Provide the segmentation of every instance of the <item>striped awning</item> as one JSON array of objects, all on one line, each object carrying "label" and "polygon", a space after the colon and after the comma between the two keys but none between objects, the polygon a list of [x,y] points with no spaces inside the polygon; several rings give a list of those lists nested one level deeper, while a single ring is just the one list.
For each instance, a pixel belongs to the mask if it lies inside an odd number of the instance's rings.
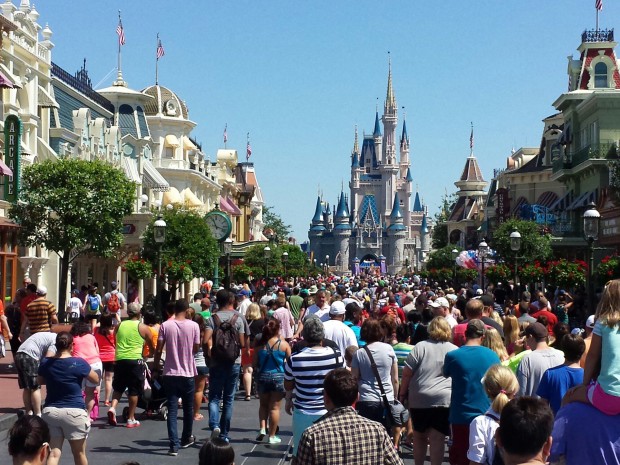
[{"label": "striped awning", "polygon": [[143,175],[143,184],[155,191],[167,191],[171,188],[168,183],[164,177],[159,173],[152,163],[148,160],[144,160],[143,165],[144,170]]},{"label": "striped awning", "polygon": [[520,197],[516,204],[515,205],[512,210],[512,215],[515,216],[520,216],[521,212],[521,208],[525,205],[529,203],[525,197]]},{"label": "striped awning", "polygon": [[4,64],[0,63],[0,71],[6,79],[7,79],[11,82],[12,86],[11,88],[22,88],[21,81],[18,77],[13,74]]},{"label": "striped awning", "polygon": [[226,212],[234,216],[241,216],[242,212],[234,202],[232,198],[227,196],[220,196],[220,206],[221,210]]},{"label": "striped awning", "polygon": [[577,197],[567,208],[567,210],[573,210],[577,209],[584,208],[591,202],[596,202],[598,189],[586,192]]},{"label": "striped awning", "polygon": [[558,195],[553,192],[547,191],[542,194],[539,197],[536,203],[538,205],[550,208],[552,204],[554,204],[558,199]]},{"label": "striped awning", "polygon": [[570,204],[572,203],[573,195],[572,191],[568,191],[561,197],[552,204],[549,209],[553,211],[565,211]]},{"label": "striped awning", "polygon": [[13,83],[6,75],[1,72],[0,73],[0,88],[7,88],[11,89],[15,87]]},{"label": "striped awning", "polygon": [[13,176],[13,172],[4,161],[0,159],[0,174],[5,176],[9,176],[9,177]]},{"label": "striped awning", "polygon": [[124,157],[122,162],[123,168],[125,174],[129,180],[138,184],[141,184],[142,182],[136,163],[135,159],[128,157]]},{"label": "striped awning", "polygon": [[60,107],[56,100],[53,94],[53,89],[50,93],[41,86],[38,86],[38,106],[44,108],[58,108]]}]

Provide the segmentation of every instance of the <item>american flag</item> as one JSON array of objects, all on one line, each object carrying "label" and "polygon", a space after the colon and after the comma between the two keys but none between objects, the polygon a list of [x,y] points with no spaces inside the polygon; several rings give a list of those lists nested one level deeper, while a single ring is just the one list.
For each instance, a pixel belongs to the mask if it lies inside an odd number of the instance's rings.
[{"label": "american flag", "polygon": [[158,39],[158,44],[156,52],[156,58],[159,59],[165,55],[165,51],[162,44],[160,39]]},{"label": "american flag", "polygon": [[124,45],[125,43],[125,35],[123,26],[119,15],[119,23],[116,29],[116,33],[118,34],[118,40],[119,46]]},{"label": "american flag", "polygon": [[473,125],[471,129],[470,140],[470,149],[473,149],[474,144],[474,140]]},{"label": "american flag", "polygon": [[252,154],[252,149],[250,144],[248,140],[246,150],[246,161],[249,160],[249,159]]},{"label": "american flag", "polygon": [[596,9],[600,11],[603,9],[603,0],[596,0],[595,5]]},{"label": "american flag", "polygon": [[225,125],[225,127],[223,135],[223,139],[225,144],[226,144],[228,139],[227,134],[227,125]]}]

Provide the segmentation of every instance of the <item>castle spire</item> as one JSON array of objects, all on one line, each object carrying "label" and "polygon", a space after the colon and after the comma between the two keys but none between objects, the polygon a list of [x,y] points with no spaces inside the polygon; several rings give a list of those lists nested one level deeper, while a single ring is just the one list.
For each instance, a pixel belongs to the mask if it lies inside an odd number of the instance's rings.
[{"label": "castle spire", "polygon": [[335,216],[335,220],[338,221],[338,220],[348,222],[349,216],[348,208],[343,190],[342,189],[339,199],[337,210]]},{"label": "castle spire", "polygon": [[359,154],[359,150],[358,133],[358,128],[356,124],[355,126],[355,131],[354,144],[353,153],[355,153]]},{"label": "castle spire", "polygon": [[407,120],[403,119],[403,125],[401,139],[400,141],[401,147],[405,145],[409,145],[409,138],[407,132],[406,125],[406,121]]},{"label": "castle spire", "polygon": [[396,109],[396,101],[393,90],[392,81],[391,58],[390,52],[388,50],[388,79],[386,97],[386,101],[385,105],[386,109]]},{"label": "castle spire", "polygon": [[378,109],[376,112],[375,124],[374,127],[373,136],[376,137],[380,137],[381,135],[380,122],[378,113]]},{"label": "castle spire", "polygon": [[319,195],[317,199],[316,207],[314,216],[312,220],[312,223],[321,223],[322,221],[322,215],[323,209],[322,205],[321,196]]}]

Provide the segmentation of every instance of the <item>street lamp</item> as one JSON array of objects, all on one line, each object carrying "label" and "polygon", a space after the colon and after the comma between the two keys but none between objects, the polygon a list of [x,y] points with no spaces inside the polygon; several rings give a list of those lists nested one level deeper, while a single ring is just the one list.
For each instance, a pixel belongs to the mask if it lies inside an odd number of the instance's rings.
[{"label": "street lamp", "polygon": [[327,275],[329,272],[329,255],[326,255],[326,257],[325,271]]},{"label": "street lamp", "polygon": [[456,259],[459,255],[459,251],[455,248],[451,250],[451,254],[453,263],[453,285],[456,289],[457,286],[456,269]]},{"label": "street lamp", "polygon": [[594,255],[594,242],[598,240],[599,232],[600,214],[596,208],[597,207],[592,201],[583,215],[583,230],[584,236],[588,243],[589,266],[588,267],[588,297],[590,314],[594,313],[595,302],[593,277]]},{"label": "street lamp", "polygon": [[226,288],[230,289],[231,285],[231,257],[233,241],[229,236],[222,244],[223,252],[226,257],[227,272],[226,276],[227,282]]},{"label": "street lamp", "polygon": [[515,259],[514,270],[514,302],[517,303],[519,298],[518,272],[518,254],[521,248],[521,234],[516,230],[510,234],[510,245],[511,249],[515,254],[514,261]]},{"label": "street lamp", "polygon": [[485,258],[488,254],[489,250],[489,246],[484,239],[479,243],[478,250],[478,255],[481,261],[481,286],[484,293],[485,290],[485,281],[484,272]]},{"label": "street lamp", "polygon": [[153,235],[154,241],[158,247],[158,264],[157,287],[157,309],[160,316],[162,316],[162,297],[161,293],[162,283],[161,277],[162,271],[162,250],[166,235],[166,223],[160,215],[153,225]]},{"label": "street lamp", "polygon": [[269,259],[271,256],[271,249],[269,246],[265,246],[264,248],[265,268],[265,272],[266,286],[269,279]]},{"label": "street lamp", "polygon": [[284,251],[282,255],[282,259],[284,270],[284,279],[286,282],[287,276],[287,268],[289,256],[288,252]]}]

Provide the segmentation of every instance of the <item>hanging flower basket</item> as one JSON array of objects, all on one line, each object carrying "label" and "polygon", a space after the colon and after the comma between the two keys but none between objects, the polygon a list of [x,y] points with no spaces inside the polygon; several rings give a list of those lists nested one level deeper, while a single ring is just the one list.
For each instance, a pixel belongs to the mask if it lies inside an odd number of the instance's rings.
[{"label": "hanging flower basket", "polygon": [[620,278],[620,257],[616,255],[611,255],[603,258],[595,270],[596,275],[600,283],[604,283],[610,280]]},{"label": "hanging flower basket", "polygon": [[151,263],[143,258],[138,257],[140,256],[135,255],[126,261],[122,267],[122,270],[127,272],[130,277],[134,279],[147,279],[153,277],[153,268]]},{"label": "hanging flower basket", "polygon": [[193,271],[189,263],[183,262],[169,261],[165,271],[168,277],[168,280],[176,282],[187,282],[192,280],[194,276]]},{"label": "hanging flower basket", "polygon": [[520,268],[519,273],[521,280],[525,282],[530,283],[540,282],[544,276],[545,270],[541,263],[538,261],[536,261],[532,264],[528,264]]},{"label": "hanging flower basket", "polygon": [[580,260],[570,261],[564,259],[554,260],[548,262],[546,268],[546,278],[550,283],[563,288],[573,288],[579,286],[584,285],[586,281],[586,277],[587,267],[586,263]]},{"label": "hanging flower basket", "polygon": [[488,281],[494,284],[507,281],[507,280],[511,279],[512,275],[511,271],[507,265],[503,264],[498,264],[496,265],[492,265],[485,269],[485,275]]}]

